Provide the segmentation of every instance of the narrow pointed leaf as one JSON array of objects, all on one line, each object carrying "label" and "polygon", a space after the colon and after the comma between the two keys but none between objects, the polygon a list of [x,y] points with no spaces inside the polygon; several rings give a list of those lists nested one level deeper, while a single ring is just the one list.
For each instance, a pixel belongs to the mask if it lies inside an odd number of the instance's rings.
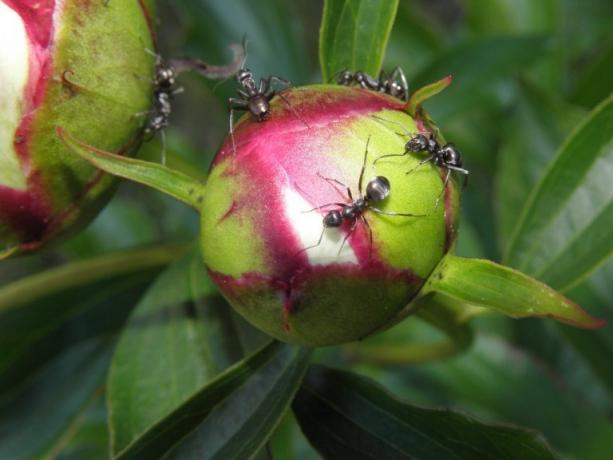
[{"label": "narrow pointed leaf", "polygon": [[360,459],[441,459],[445,458],[464,459],[553,459],[557,458],[538,433],[509,425],[485,424],[465,414],[443,409],[428,409],[411,405],[396,398],[375,382],[362,376],[312,365],[294,401],[293,408],[302,429],[313,446],[327,459],[345,458]]},{"label": "narrow pointed leaf", "polygon": [[487,308],[514,318],[535,317],[549,317],[577,327],[588,328],[602,327],[607,322],[592,317],[580,307],[556,291],[544,284],[516,270],[482,259],[470,259],[447,255],[425,285],[425,290],[437,292],[454,298],[469,304]]},{"label": "narrow pointed leaf", "polygon": [[290,350],[295,357],[278,364],[267,365],[259,370],[239,388],[217,406],[196,429],[183,439],[165,458],[181,460],[187,458],[212,459],[238,459],[251,458],[261,449],[283,417],[301,383],[308,366],[309,351],[304,349]]},{"label": "narrow pointed leaf", "polygon": [[613,249],[613,188],[610,184],[613,166],[613,94],[599,105],[564,143],[555,158],[530,196],[508,245],[505,262],[562,290],[568,289],[582,280],[597,267],[609,258]]},{"label": "narrow pointed leaf", "polygon": [[419,106],[425,101],[439,93],[449,86],[453,80],[452,74],[445,77],[431,84],[422,87],[417,90],[411,95],[407,105],[407,112],[414,116]]},{"label": "narrow pointed leaf", "polygon": [[338,72],[345,69],[355,71],[363,71],[376,77],[381,69],[385,51],[398,6],[398,0],[325,0],[320,32],[319,55],[323,81],[330,82]]},{"label": "narrow pointed leaf", "polygon": [[272,342],[263,348],[229,368],[198,391],[182,405],[154,425],[118,454],[116,458],[127,459],[158,458],[170,451],[176,446],[179,440],[198,428],[209,415],[215,417],[219,410],[223,412],[230,402],[224,400],[238,394],[242,394],[241,389],[248,385],[253,385],[254,380],[262,382],[270,379],[274,381],[280,379],[280,375],[298,368],[296,363],[304,360],[307,352],[303,349],[276,342]]},{"label": "narrow pointed leaf", "polygon": [[205,185],[197,180],[183,173],[159,164],[135,159],[104,151],[80,141],[62,129],[57,127],[57,134],[72,151],[95,166],[110,174],[131,180],[153,188],[169,195],[199,210]]}]

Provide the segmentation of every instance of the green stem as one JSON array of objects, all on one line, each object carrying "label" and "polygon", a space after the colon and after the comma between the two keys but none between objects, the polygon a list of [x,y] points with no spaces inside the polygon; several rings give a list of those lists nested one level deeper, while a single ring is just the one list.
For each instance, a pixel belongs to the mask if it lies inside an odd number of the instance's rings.
[{"label": "green stem", "polygon": [[345,347],[349,357],[364,360],[381,365],[400,365],[440,360],[462,352],[470,346],[474,337],[474,333],[472,329],[467,323],[470,318],[464,305],[453,299],[431,293],[421,297],[412,303],[411,309],[417,317],[433,326],[445,335],[445,339],[435,342],[413,343],[374,343],[352,344]]},{"label": "green stem", "polygon": [[184,252],[189,245],[168,244],[151,248],[126,251],[105,255],[88,260],[75,262],[28,277],[0,288],[0,313],[26,305],[47,296],[74,287],[111,277],[166,265]]}]

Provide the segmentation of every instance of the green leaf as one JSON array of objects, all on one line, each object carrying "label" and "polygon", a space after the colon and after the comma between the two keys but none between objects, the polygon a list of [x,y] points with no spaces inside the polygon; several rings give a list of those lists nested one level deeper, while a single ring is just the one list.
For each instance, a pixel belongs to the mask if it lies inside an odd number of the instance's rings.
[{"label": "green leaf", "polygon": [[564,290],[578,283],[597,267],[610,257],[613,247],[610,243],[613,239],[613,191],[610,172],[613,165],[613,94],[589,114],[587,118],[567,139],[531,194],[510,240],[505,259],[507,263],[560,289]]},{"label": "green leaf", "polygon": [[[231,427],[236,420],[236,409],[233,405],[233,398],[249,398],[246,388],[251,389],[273,383],[272,393],[277,388],[282,388],[285,382],[292,382],[297,374],[303,374],[309,351],[277,342],[272,342],[263,348],[229,368],[201,388],[183,404],[151,427],[118,454],[117,458],[126,459],[157,458],[172,450],[177,444],[178,440],[198,429],[201,424],[207,425],[207,417],[221,417],[217,422]],[[252,430],[258,431],[257,425],[265,423],[262,419],[251,422],[257,426],[250,427],[246,425],[237,426],[238,432],[231,435],[238,435],[249,446],[250,454],[254,454],[266,439],[258,438],[266,433],[256,433]],[[277,411],[282,408],[275,404],[269,393],[265,391],[257,395],[268,404],[263,413],[273,410],[276,420],[273,427],[280,418],[283,413],[277,415]],[[239,450],[244,446],[233,444],[231,438],[226,445],[218,445],[219,449]],[[209,433],[202,433],[210,439],[223,436],[221,432]],[[284,398],[289,395],[287,387]],[[194,442],[191,437],[188,442]],[[213,431],[218,427],[212,426]]]},{"label": "green leaf", "polygon": [[549,317],[577,327],[590,328],[602,327],[607,321],[595,319],[577,305],[556,291],[542,283],[516,270],[482,259],[471,259],[448,255],[442,260],[421,291],[428,292],[432,291],[449,296],[471,305],[487,308],[514,318],[536,317]]},{"label": "green leaf", "polygon": [[183,202],[199,211],[205,187],[203,183],[181,172],[169,168],[163,165],[131,158],[104,151],[80,141],[71,135],[65,132],[63,128],[57,127],[57,134],[61,139],[73,152],[105,172],[146,185],[169,195]]},{"label": "green leaf", "polygon": [[363,71],[374,76],[378,75],[382,64],[385,51],[398,6],[398,0],[381,1],[377,0],[325,0],[320,32],[319,55],[323,81],[328,82],[341,70]]},{"label": "green leaf", "polygon": [[40,458],[61,451],[64,440],[79,423],[82,412],[86,411],[102,386],[111,353],[111,342],[106,338],[85,341],[59,354],[22,386],[16,389],[14,393],[0,399],[0,458],[16,460]]},{"label": "green leaf", "polygon": [[[361,366],[358,372],[373,376],[401,398],[407,398],[421,405],[428,406],[436,405],[474,414],[489,422],[503,420],[533,428],[543,433],[556,451],[560,452],[563,458],[574,458],[584,460],[600,460],[607,457],[613,448],[613,427],[608,416],[600,407],[596,408],[574,394],[569,387],[569,381],[574,375],[560,373],[544,365],[541,359],[523,351],[514,344],[491,335],[487,334],[478,334],[474,343],[469,351],[451,360],[433,362],[418,366],[395,367],[386,369]],[[585,393],[593,393],[595,389],[587,387]]]},{"label": "green leaf", "polygon": [[435,59],[420,70],[411,80],[413,87],[425,86],[434,79],[449,75],[453,76],[453,84],[445,93],[445,98],[433,98],[426,104],[427,108],[439,122],[456,114],[473,110],[477,107],[483,108],[493,105],[497,107],[501,104],[497,86],[502,80],[512,75],[520,68],[527,67],[541,59],[549,52],[549,41],[542,37],[498,37],[472,42],[466,42],[436,55]]},{"label": "green leaf", "polygon": [[112,333],[122,324],[146,284],[157,274],[161,267],[177,257],[185,247],[174,245],[161,246],[110,254],[62,266],[14,282],[0,289],[0,349],[4,350],[0,355],[0,393],[16,385],[36,371],[38,367],[69,346],[93,335]]},{"label": "green leaf", "polygon": [[579,104],[585,107],[592,108],[609,95],[611,90],[611,75],[613,75],[613,43],[609,43],[596,57],[582,73],[575,85],[570,97],[572,102]]},{"label": "green leaf", "polygon": [[[513,111],[512,119],[503,133],[502,143],[496,164],[495,189],[498,230],[501,247],[504,248],[520,216],[528,194],[542,176],[543,172],[554,156],[562,140],[583,118],[586,112],[545,93],[523,79],[520,83],[521,89]],[[528,144],[532,148],[525,148]]]},{"label": "green leaf", "polygon": [[301,383],[308,366],[309,351],[294,349],[283,361],[262,367],[238,389],[218,404],[197,428],[180,441],[165,458],[181,460],[187,458],[212,459],[239,459],[250,458],[259,451],[281,421]]},{"label": "green leaf", "polygon": [[507,425],[488,425],[462,413],[441,409],[428,409],[410,405],[396,398],[375,382],[360,376],[319,366],[313,366],[309,371],[295,399],[293,408],[304,433],[324,458],[350,458],[439,459],[443,458],[474,459],[555,459],[556,455],[550,449],[538,433]]},{"label": "green leaf", "polygon": [[112,451],[118,454],[149,428],[182,404],[198,390],[222,371],[242,357],[243,351],[239,342],[238,321],[231,309],[218,295],[196,249],[175,263],[159,277],[141,300],[123,332],[114,355],[109,376],[108,401]]}]

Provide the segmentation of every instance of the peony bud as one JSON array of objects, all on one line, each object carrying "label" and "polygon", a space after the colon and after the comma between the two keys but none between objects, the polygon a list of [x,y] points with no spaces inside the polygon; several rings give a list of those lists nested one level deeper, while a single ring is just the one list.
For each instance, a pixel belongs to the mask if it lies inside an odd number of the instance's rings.
[{"label": "peony bud", "polygon": [[[355,88],[322,85],[293,89],[274,99],[270,118],[260,123],[247,114],[236,127],[234,135],[236,151],[230,139],[222,146],[213,163],[202,203],[202,249],[205,263],[224,296],[250,322],[280,340],[307,345],[328,345],[360,339],[398,320],[430,274],[453,244],[458,216],[460,181],[452,177],[443,191],[446,170],[430,163],[419,164],[428,154],[414,153],[396,156],[405,153],[405,144],[418,132],[433,132],[419,117],[413,118],[407,114],[401,101],[384,95]],[[409,214],[415,216],[385,215],[367,207],[355,220],[345,219],[340,227],[323,228],[328,213],[352,202],[347,187],[351,190],[353,201],[365,196],[368,183],[377,176],[385,177],[390,186],[389,197],[371,204],[383,212]],[[374,181],[371,186],[383,186],[386,181]]]},{"label": "peony bud", "polygon": [[144,0],[114,1],[41,0],[0,0],[0,258],[11,253],[30,251],[89,222],[106,202],[112,193],[114,180],[72,154],[56,135],[56,126],[63,126],[90,143],[114,152],[129,153],[136,149],[143,120],[138,114],[150,109],[155,56],[145,51],[155,49],[152,2]]}]

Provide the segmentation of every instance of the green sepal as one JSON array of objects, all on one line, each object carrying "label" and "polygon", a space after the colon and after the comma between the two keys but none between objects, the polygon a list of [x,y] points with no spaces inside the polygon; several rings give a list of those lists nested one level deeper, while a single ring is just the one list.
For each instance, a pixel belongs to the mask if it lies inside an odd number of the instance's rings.
[{"label": "green sepal", "polygon": [[486,308],[514,318],[535,317],[549,317],[576,327],[591,329],[606,325],[606,320],[600,320],[593,317],[580,307],[550,287],[516,270],[500,265],[488,260],[463,258],[448,254],[437,267],[423,288],[423,293],[436,292],[456,299],[467,304]]},{"label": "green sepal", "polygon": [[104,151],[82,142],[65,132],[63,128],[57,127],[57,134],[66,145],[79,156],[105,172],[143,184],[167,194],[199,210],[203,197],[205,187],[203,183],[183,173],[160,164],[129,158],[110,152]]},{"label": "green sepal", "polygon": [[415,91],[411,96],[406,106],[406,110],[411,116],[415,116],[419,107],[423,102],[439,93],[445,89],[451,84],[453,79],[452,75],[449,75],[431,84],[429,84]]}]

